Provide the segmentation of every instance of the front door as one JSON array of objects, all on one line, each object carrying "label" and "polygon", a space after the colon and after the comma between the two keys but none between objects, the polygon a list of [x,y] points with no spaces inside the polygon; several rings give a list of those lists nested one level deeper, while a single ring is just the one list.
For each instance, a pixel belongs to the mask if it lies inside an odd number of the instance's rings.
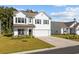
[{"label": "front door", "polygon": [[29,35],[32,35],[32,29],[29,29]]},{"label": "front door", "polygon": [[18,29],[18,35],[24,35],[24,29]]}]

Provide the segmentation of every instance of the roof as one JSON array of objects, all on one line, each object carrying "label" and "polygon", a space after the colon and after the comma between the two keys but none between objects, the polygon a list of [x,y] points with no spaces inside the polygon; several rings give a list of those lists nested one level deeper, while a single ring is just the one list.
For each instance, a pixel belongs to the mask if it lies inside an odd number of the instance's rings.
[{"label": "roof", "polygon": [[63,23],[65,22],[52,22],[52,26],[55,25],[53,26],[57,26],[61,28],[61,27],[65,27],[63,28],[68,27]]},{"label": "roof", "polygon": [[33,17],[38,14],[38,12],[34,12],[30,10],[28,11],[14,11],[13,14],[15,15],[19,12],[21,12],[28,17]]},{"label": "roof", "polygon": [[[57,25],[59,27],[69,27],[75,22],[73,21],[69,22],[52,22],[52,25]],[[77,27],[79,24],[78,22],[75,26],[72,27]]]},{"label": "roof", "polygon": [[[14,10],[13,15],[15,15],[19,12],[21,12],[25,15],[27,16],[25,17],[33,17],[38,14],[42,12],[38,12],[30,10],[25,11],[21,10],[22,11],[15,11]],[[45,15],[51,19],[50,15],[49,17],[45,12],[43,12]]]},{"label": "roof", "polygon": [[64,22],[65,25],[69,27],[75,22],[73,21],[71,22]]},{"label": "roof", "polygon": [[72,27],[77,27],[79,24],[78,22],[75,26]]},{"label": "roof", "polygon": [[32,24],[26,24],[28,25],[24,24],[15,24],[12,26],[17,27],[36,27]]}]

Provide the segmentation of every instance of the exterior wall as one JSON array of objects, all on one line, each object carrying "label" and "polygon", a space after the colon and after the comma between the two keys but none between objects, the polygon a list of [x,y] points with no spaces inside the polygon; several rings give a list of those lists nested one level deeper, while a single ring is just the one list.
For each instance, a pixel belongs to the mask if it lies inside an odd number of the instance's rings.
[{"label": "exterior wall", "polygon": [[77,35],[79,35],[79,28],[76,32]]},{"label": "exterior wall", "polygon": [[18,12],[13,18],[13,24],[26,24],[24,23],[16,23],[15,21],[17,16],[18,19],[18,17],[25,18],[27,19],[25,15],[21,12]]},{"label": "exterior wall", "polygon": [[65,29],[61,28],[61,34],[64,34],[64,30]]},{"label": "exterior wall", "polygon": [[14,28],[13,32],[14,30],[13,34],[14,32],[14,36],[18,36],[18,29],[24,29],[24,35],[29,35],[29,28],[25,28],[17,27],[18,28]]},{"label": "exterior wall", "polygon": [[[25,25],[30,24],[32,24],[34,22],[29,23],[29,18],[25,16],[27,15],[25,15],[21,12],[17,13],[13,18],[13,24],[27,24]],[[18,17],[23,18],[27,19],[26,20],[26,23],[16,23],[15,21],[17,16],[18,19]],[[31,20],[33,21],[33,19]]]},{"label": "exterior wall", "polygon": [[79,24],[76,29],[76,34],[79,35]]},{"label": "exterior wall", "polygon": [[[13,19],[13,24],[19,24],[19,23],[15,23],[15,17],[21,17],[26,18],[27,23],[20,23],[21,24],[27,24],[25,25],[30,24],[34,24],[35,26],[35,28],[33,28],[33,36],[46,36],[51,35],[51,21],[48,16],[43,13],[42,12],[37,15],[32,19],[32,23],[29,23],[29,18],[28,18],[22,13],[20,12],[14,16]],[[37,19],[41,19],[41,24],[35,24],[35,20]],[[18,31],[16,30],[19,28],[14,28],[14,36],[18,35]],[[43,24],[43,20],[49,20],[49,24]],[[25,29],[25,33],[26,35],[26,31],[28,35],[29,33],[29,31],[27,31],[29,29]]]},{"label": "exterior wall", "polygon": [[17,28],[14,28],[13,30],[14,36],[18,36],[18,33]]},{"label": "exterior wall", "polygon": [[51,34],[61,34],[61,26],[60,28],[58,24],[57,24],[53,21],[52,20],[51,27]]},{"label": "exterior wall", "polygon": [[[33,20],[33,25],[34,23],[35,27],[33,30],[33,35],[36,36],[46,36],[51,35],[51,20],[43,13],[39,13],[38,16],[37,14]],[[41,24],[35,24],[35,20],[37,19],[41,19]],[[43,24],[44,19],[45,20],[49,20],[49,24]]]},{"label": "exterior wall", "polygon": [[61,28],[61,34],[70,34],[70,28]]}]

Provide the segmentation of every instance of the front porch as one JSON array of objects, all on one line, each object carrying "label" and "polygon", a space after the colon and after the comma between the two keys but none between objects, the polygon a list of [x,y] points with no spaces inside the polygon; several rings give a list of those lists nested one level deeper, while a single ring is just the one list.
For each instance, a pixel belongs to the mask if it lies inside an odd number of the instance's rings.
[{"label": "front porch", "polygon": [[29,35],[33,35],[33,27],[34,29],[33,25],[27,26],[29,25],[17,25],[19,26],[15,25],[14,24],[13,34],[14,36],[18,36]]},{"label": "front porch", "polygon": [[33,31],[32,32],[32,28],[14,28],[14,36],[19,36],[28,35],[32,35]]}]

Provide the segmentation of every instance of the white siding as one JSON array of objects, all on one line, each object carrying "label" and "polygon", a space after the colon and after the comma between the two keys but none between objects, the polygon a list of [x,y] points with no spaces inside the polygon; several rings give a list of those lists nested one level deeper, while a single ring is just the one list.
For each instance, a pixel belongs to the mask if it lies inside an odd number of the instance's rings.
[{"label": "white siding", "polygon": [[[19,23],[15,23],[15,17],[23,17],[23,18],[26,18],[26,21],[27,23],[23,23],[23,24],[34,24],[36,26],[33,28],[33,34],[34,36],[49,36],[51,34],[51,21],[48,16],[42,12],[37,15],[32,20],[32,23],[29,23],[29,18],[26,17],[27,16],[22,13],[22,12],[17,13],[13,18],[13,24],[19,24]],[[36,19],[41,19],[41,24],[35,24],[35,21]],[[17,30],[18,28],[14,28],[14,36],[18,35],[18,31]],[[49,24],[43,24],[43,22],[44,20],[49,20]],[[26,34],[28,34],[29,32],[27,31],[29,29],[25,28],[25,31],[24,34],[26,35]],[[20,28],[20,27],[19,27]]]},{"label": "white siding", "polygon": [[49,36],[50,34],[50,30],[46,30],[45,28],[45,30],[39,29],[37,30],[33,30],[33,35],[36,36]]},{"label": "white siding", "polygon": [[76,34],[79,35],[79,30],[76,30]]},{"label": "white siding", "polygon": [[26,17],[26,15],[25,15],[21,12],[19,12],[14,16],[19,17]]},{"label": "white siding", "polygon": [[64,34],[63,28],[61,28],[61,34]]},{"label": "white siding", "polygon": [[79,35],[79,24],[76,29],[76,34]]},{"label": "white siding", "polygon": [[[39,13],[38,16],[37,14],[33,20],[33,25],[34,23],[35,27],[33,31],[33,35],[36,36],[47,36],[51,34],[51,20],[48,18],[50,17],[48,17],[43,13]],[[40,19],[41,20],[41,24],[35,24],[35,20],[37,19]],[[43,20],[49,20],[49,24],[43,24]]]},{"label": "white siding", "polygon": [[14,30],[13,34],[14,32],[14,36],[17,36],[18,34],[17,28],[14,28],[13,32]]}]

